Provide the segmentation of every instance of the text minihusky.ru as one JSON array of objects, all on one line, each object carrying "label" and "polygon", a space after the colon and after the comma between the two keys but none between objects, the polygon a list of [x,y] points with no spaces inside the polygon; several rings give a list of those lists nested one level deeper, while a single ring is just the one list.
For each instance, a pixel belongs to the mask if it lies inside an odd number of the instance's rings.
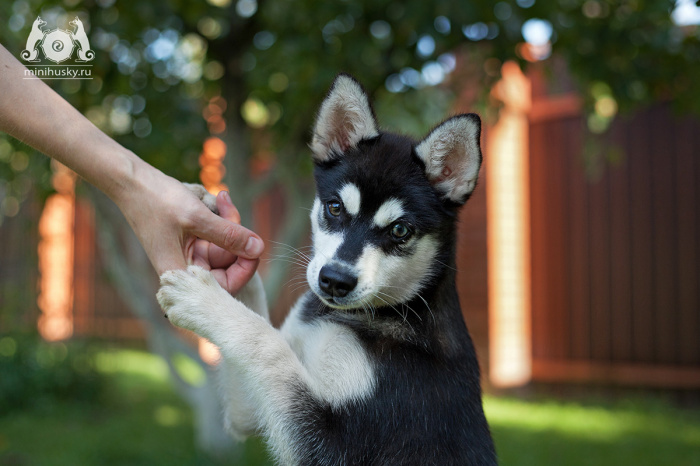
[{"label": "text minihusky.ru", "polygon": [[24,70],[24,79],[92,79],[92,68],[84,67],[71,67],[67,66],[63,67],[58,67],[46,66],[44,67],[38,67]]}]

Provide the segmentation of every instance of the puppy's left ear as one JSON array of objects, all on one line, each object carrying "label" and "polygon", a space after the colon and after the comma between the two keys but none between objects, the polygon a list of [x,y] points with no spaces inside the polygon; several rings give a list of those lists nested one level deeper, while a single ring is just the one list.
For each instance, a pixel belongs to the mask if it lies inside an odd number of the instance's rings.
[{"label": "puppy's left ear", "polygon": [[475,187],[482,159],[480,147],[481,120],[476,114],[463,114],[449,119],[437,126],[416,147],[416,153],[426,166],[426,175],[431,183],[439,192],[443,194],[443,198],[461,205],[467,200]]},{"label": "puppy's left ear", "polygon": [[352,147],[356,146],[361,140],[378,136],[377,124],[366,93],[358,82],[348,74],[340,74],[335,80],[319,111],[314,130],[311,146],[314,161],[322,163],[342,154]]}]

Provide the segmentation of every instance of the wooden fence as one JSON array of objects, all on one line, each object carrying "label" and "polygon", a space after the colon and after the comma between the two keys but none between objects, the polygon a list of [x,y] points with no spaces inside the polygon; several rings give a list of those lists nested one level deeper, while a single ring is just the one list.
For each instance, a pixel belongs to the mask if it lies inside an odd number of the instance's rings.
[{"label": "wooden fence", "polygon": [[606,137],[598,140],[587,138],[582,114],[572,106],[561,106],[561,111],[534,113],[530,123],[530,152],[533,380],[596,381],[679,387],[700,387],[700,149],[700,120],[674,115],[670,104],[660,104],[617,120]]}]

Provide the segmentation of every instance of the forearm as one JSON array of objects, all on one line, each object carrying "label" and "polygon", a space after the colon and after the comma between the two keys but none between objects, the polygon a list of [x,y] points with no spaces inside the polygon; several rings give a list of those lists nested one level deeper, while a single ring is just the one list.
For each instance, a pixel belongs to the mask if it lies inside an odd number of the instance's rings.
[{"label": "forearm", "polygon": [[[41,81],[23,79],[25,68],[0,44],[0,130],[9,134],[66,165],[110,197],[119,207],[141,242],[159,274],[167,270],[185,267],[187,262],[194,259],[194,247],[197,238],[212,242],[224,249],[227,255],[215,252],[229,264],[222,269],[228,292],[238,291],[254,273],[264,245],[258,236],[232,221],[219,217],[210,211],[197,197],[178,181],[165,175],[142,160],[106,135],[67,102]],[[237,255],[246,260],[236,260]],[[228,204],[235,210],[229,199]]]},{"label": "forearm", "polygon": [[23,79],[25,67],[16,60],[4,47],[0,47],[0,130],[7,133],[66,165],[117,202],[123,193],[131,188],[136,170],[148,170],[145,164],[134,154],[120,145],[100,130],[41,80]]}]

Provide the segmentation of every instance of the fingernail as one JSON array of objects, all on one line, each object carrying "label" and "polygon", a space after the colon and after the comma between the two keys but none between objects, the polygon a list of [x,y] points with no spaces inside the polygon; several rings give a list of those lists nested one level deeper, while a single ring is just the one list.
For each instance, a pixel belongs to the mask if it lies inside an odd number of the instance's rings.
[{"label": "fingernail", "polygon": [[221,195],[223,196],[225,201],[232,204],[232,200],[228,191],[222,191],[223,194]]},{"label": "fingernail", "polygon": [[250,237],[246,244],[245,250],[246,254],[252,257],[258,257],[262,253],[264,246],[261,240],[254,237]]}]

